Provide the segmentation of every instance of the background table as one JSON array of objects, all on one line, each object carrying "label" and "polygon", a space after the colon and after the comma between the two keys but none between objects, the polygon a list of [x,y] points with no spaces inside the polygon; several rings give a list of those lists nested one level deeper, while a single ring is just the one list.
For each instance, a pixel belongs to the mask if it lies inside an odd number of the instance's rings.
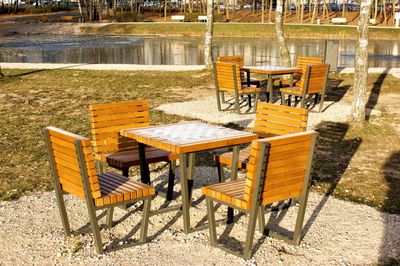
[{"label": "background table", "polygon": [[[294,67],[290,67],[274,66],[266,65],[264,66],[246,66],[242,68],[241,69],[246,72],[253,73],[263,74],[267,75],[268,79],[267,87],[267,91],[269,94],[267,101],[268,102],[272,102],[273,93],[272,78],[273,75],[283,75],[288,74],[301,73],[301,68]],[[249,80],[250,75],[247,75],[247,76]]]},{"label": "background table", "polygon": [[[142,182],[149,183],[149,171],[145,156],[145,145],[149,145],[172,152],[179,154],[180,179],[181,185],[183,221],[184,225],[184,231],[186,234],[190,232],[190,189],[188,185],[188,180],[193,180],[194,154],[196,152],[219,148],[229,146],[234,146],[233,151],[231,178],[236,178],[239,149],[238,145],[250,142],[257,139],[257,135],[249,132],[244,132],[219,126],[198,122],[186,122],[175,124],[149,127],[134,129],[125,129],[120,131],[120,135],[137,140],[139,144],[140,166]],[[189,153],[189,165],[187,164],[188,158]]]}]

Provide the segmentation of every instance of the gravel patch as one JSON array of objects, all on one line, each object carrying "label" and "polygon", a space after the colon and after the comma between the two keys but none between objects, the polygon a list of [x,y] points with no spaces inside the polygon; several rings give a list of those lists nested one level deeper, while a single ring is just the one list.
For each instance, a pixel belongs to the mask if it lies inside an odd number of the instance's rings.
[{"label": "gravel patch", "polygon": [[[63,232],[54,192],[45,192],[23,197],[15,201],[0,202],[0,236],[2,240],[0,246],[0,256],[4,265],[27,264],[89,264],[94,263],[100,265],[138,263],[148,265],[184,264],[201,265],[215,264],[222,265],[277,265],[281,264],[294,265],[368,264],[381,262],[388,258],[400,257],[400,216],[381,213],[370,207],[313,193],[310,194],[305,220],[304,238],[300,246],[292,246],[278,240],[262,236],[258,231],[255,235],[256,250],[253,259],[246,261],[210,246],[208,230],[196,232],[188,235],[183,234],[182,218],[179,212],[164,213],[150,217],[149,232],[149,242],[143,245],[125,248],[102,255],[96,255],[92,235],[81,235],[66,237]],[[141,204],[137,204],[126,210],[116,209],[114,219],[116,225],[110,230],[102,230],[103,243],[111,243],[112,247],[126,243],[125,237],[138,238],[138,223],[142,213],[135,208]],[[207,167],[196,167],[195,174],[194,206],[191,210],[192,225],[206,219],[206,206],[200,190],[202,185],[217,182],[216,168]],[[72,229],[77,229],[86,224],[88,220],[85,203],[69,194],[65,199]],[[218,234],[229,235],[226,244],[237,246],[236,241],[229,241],[230,236],[244,241],[247,219],[245,215],[237,215],[238,220],[233,227],[218,226]],[[292,229],[297,207],[293,207],[288,211],[275,217],[281,227]],[[153,173],[152,179],[157,184],[165,183],[167,179],[166,173]],[[152,209],[159,207],[165,202],[158,196],[153,200]],[[217,219],[222,218],[225,213],[225,208],[218,208]],[[267,217],[268,225],[273,228],[277,228],[277,224]],[[170,204],[180,203],[180,196]],[[174,191],[181,191],[178,183]]]},{"label": "gravel patch", "polygon": [[[209,98],[193,101],[173,103],[162,105],[156,108],[156,109],[169,114],[179,115],[194,118],[213,123],[218,123],[222,124],[233,123],[245,127],[253,128],[254,122],[254,114],[242,114],[240,115],[232,111],[219,112],[217,108],[217,103],[215,97],[209,97]],[[317,125],[323,121],[346,122],[348,121],[351,114],[351,105],[341,102],[337,102],[325,101],[324,103],[323,112],[319,113],[314,110],[315,108],[309,112],[308,129],[313,129]],[[372,110],[368,109],[367,113],[374,115],[379,115],[382,113],[378,110]],[[228,105],[224,105],[223,108],[228,107]]]}]

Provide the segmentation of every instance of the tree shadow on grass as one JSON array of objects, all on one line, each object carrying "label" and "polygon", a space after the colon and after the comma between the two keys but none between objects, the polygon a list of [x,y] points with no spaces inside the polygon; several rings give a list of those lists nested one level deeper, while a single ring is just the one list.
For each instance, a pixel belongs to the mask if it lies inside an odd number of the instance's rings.
[{"label": "tree shadow on grass", "polygon": [[385,163],[381,170],[388,184],[388,190],[383,210],[389,213],[382,213],[382,219],[385,224],[385,228],[383,234],[383,238],[381,243],[379,263],[385,265],[400,265],[400,221],[398,215],[390,215],[392,214],[400,214],[400,151],[399,151],[392,154]]},{"label": "tree shadow on grass", "polygon": [[[385,73],[380,74],[377,80],[375,81],[370,93],[367,103],[366,108],[370,109],[372,111],[375,107],[377,104],[378,100],[381,90],[381,88],[385,78],[387,77],[388,73],[384,72]],[[367,114],[366,116],[366,120],[369,121],[370,115],[371,114]]]}]

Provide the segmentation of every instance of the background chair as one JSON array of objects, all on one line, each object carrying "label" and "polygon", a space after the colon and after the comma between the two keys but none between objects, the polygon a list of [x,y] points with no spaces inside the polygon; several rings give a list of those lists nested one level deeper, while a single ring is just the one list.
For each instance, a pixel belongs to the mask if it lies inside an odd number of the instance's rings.
[{"label": "background chair", "polygon": [[[92,139],[95,153],[95,158],[100,161],[105,162],[112,167],[121,170],[124,176],[128,177],[130,167],[140,165],[139,156],[138,145],[135,140],[123,137],[118,134],[121,129],[143,127],[150,126],[150,116],[148,108],[148,104],[146,100],[137,100],[133,101],[101,104],[93,104],[89,105],[89,109]],[[166,199],[171,200],[173,196],[174,176],[174,162],[179,156],[154,147],[146,146],[146,158],[148,163],[169,162],[169,178]]]},{"label": "background chair", "polygon": [[[248,86],[253,85],[257,87],[260,87],[262,83],[264,83],[267,81],[265,80],[261,80],[253,78],[250,78],[250,73],[248,72],[240,71],[241,75],[241,83],[242,85],[246,85]],[[232,56],[221,56],[217,58],[217,61],[220,62],[230,63],[234,63],[238,64],[241,69],[244,65],[244,60],[242,56],[234,55]],[[244,75],[246,72],[246,76]]]},{"label": "background chair", "polygon": [[[214,62],[214,70],[216,91],[217,101],[218,110],[221,111],[221,96],[224,103],[225,97],[224,99],[223,93],[227,92],[233,95],[233,100],[234,102],[230,105],[234,106],[233,110],[240,114],[241,103],[240,102],[239,96],[244,95],[248,95],[249,108],[251,108],[251,95],[255,95],[254,105],[254,109],[256,111],[259,94],[261,91],[261,89],[256,87],[242,86],[241,81],[240,68],[238,63],[232,63]],[[225,110],[231,110],[230,108]]]},{"label": "background chair", "polygon": [[297,97],[301,97],[301,108],[305,108],[305,101],[307,95],[315,95],[314,104],[316,104],[320,98],[319,112],[323,111],[322,110],[324,100],[327,81],[329,70],[329,64],[321,64],[317,65],[309,65],[303,66],[302,75],[300,81],[296,83],[296,86],[285,88],[280,88],[282,104],[284,105],[286,104],[285,95],[288,95],[288,104],[290,107],[291,101],[291,95],[295,95],[295,102],[297,102]]},{"label": "background chair", "polygon": [[89,213],[90,223],[94,238],[97,252],[102,254],[103,250],[99,226],[97,221],[96,210],[107,209],[107,226],[112,227],[113,206],[124,205],[132,202],[143,201],[143,215],[139,242],[143,244],[146,240],[151,199],[155,194],[154,187],[131,180],[124,176],[110,172],[97,175],[91,144],[89,139],[71,133],[54,127],[47,127],[44,131],[44,135],[49,155],[50,163],[55,190],[63,227],[66,235],[70,237],[71,233],[63,197],[64,193],[70,193],[86,201],[87,208]]},{"label": "background chair", "polygon": [[[247,259],[251,257],[251,252],[257,218],[259,219],[259,223],[260,231],[270,236],[277,237],[297,245],[300,243],[305,211],[307,203],[310,177],[315,145],[318,133],[314,131],[304,132],[257,140],[252,142],[250,159],[246,178],[226,182],[203,187],[203,193],[206,197],[210,237],[211,244],[224,250]],[[214,201],[238,210],[245,213],[249,214],[249,221],[247,229],[245,245],[242,253],[236,252],[227,248],[221,244],[217,243]],[[275,202],[286,200],[291,198],[299,198],[300,203],[298,209],[294,232],[292,238],[286,238],[279,234],[265,229],[265,207]]]},{"label": "background chair", "polygon": [[[324,59],[320,57],[313,57],[301,56],[297,56],[296,61],[296,67],[299,68],[303,69],[303,67],[307,65],[322,64]],[[292,76],[292,79],[288,80],[281,80],[280,85],[280,87],[285,86],[296,86],[296,83],[300,81],[301,77],[301,73],[297,73]]]},{"label": "background chair", "polygon": [[[261,138],[307,131],[308,111],[309,110],[300,108],[272,104],[270,103],[260,102],[257,107],[253,131],[255,133]],[[223,166],[224,165],[230,166],[232,161],[232,152],[226,152],[226,153],[214,155],[215,162],[216,160],[220,182],[225,182]],[[239,169],[246,169],[250,158],[250,146],[240,150],[238,166]]]}]

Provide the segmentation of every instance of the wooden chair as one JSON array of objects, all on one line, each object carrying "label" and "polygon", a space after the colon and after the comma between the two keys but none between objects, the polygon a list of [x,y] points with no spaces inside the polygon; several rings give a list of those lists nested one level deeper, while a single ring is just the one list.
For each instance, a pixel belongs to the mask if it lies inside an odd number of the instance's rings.
[{"label": "wooden chair", "polygon": [[[297,56],[296,61],[296,67],[301,69],[305,66],[307,65],[322,64],[324,59],[319,57],[313,57],[301,56]],[[288,80],[281,80],[280,85],[280,87],[287,86],[296,86],[296,83],[300,81],[301,77],[301,73],[297,73],[293,75],[292,79]]]},{"label": "wooden chair", "polygon": [[107,209],[107,223],[108,227],[112,227],[112,218],[114,206],[140,201],[144,202],[143,213],[139,244],[146,241],[151,199],[155,194],[154,187],[138,182],[130,180],[126,177],[112,172],[97,175],[90,140],[84,137],[53,127],[47,127],[44,131],[44,135],[49,155],[51,170],[59,209],[64,230],[67,236],[71,236],[71,231],[65,206],[63,196],[66,193],[72,194],[86,201],[87,208],[89,213],[90,223],[95,242],[97,252],[102,254],[103,250],[99,226],[96,215],[96,210]]},{"label": "wooden chair", "polygon": [[[307,109],[277,105],[270,103],[260,102],[257,107],[253,131],[255,133],[261,138],[262,138],[293,133],[303,132],[307,130],[308,113]],[[225,182],[223,166],[224,165],[230,166],[232,161],[232,152],[226,152],[226,153],[214,155],[214,159],[217,164],[219,178],[220,182]],[[250,157],[250,146],[240,150],[239,157],[238,168],[246,170]]]},{"label": "wooden chair", "polygon": [[[248,86],[253,85],[260,88],[262,81],[254,78],[250,78],[250,73],[246,71],[246,76],[244,75],[245,71],[241,71],[241,83],[242,85],[246,85]],[[241,69],[244,65],[244,61],[242,56],[239,56],[235,55],[233,56],[221,56],[217,58],[217,61],[220,62],[230,63],[234,63],[238,64]]]},{"label": "wooden chair", "polygon": [[[143,127],[150,126],[150,122],[148,104],[146,100],[138,100],[134,101],[102,104],[93,104],[89,105],[90,120],[92,137],[95,154],[95,158],[101,162],[105,162],[109,165],[117,169],[122,170],[123,175],[128,177],[129,167],[140,165],[138,148],[138,144],[135,140],[123,137],[118,134],[121,129]],[[169,163],[169,176],[167,194],[167,199],[171,200],[173,195],[174,177],[174,162],[179,156],[157,148],[148,146],[146,149],[146,158],[148,163],[155,163],[164,161]],[[142,180],[143,184],[148,181]]]},{"label": "wooden chair", "polygon": [[[248,95],[249,104],[249,108],[251,108],[251,95],[255,95],[254,108],[256,111],[259,94],[261,91],[261,89],[256,87],[242,86],[241,83],[241,79],[240,68],[238,63],[232,63],[214,62],[214,70],[216,91],[217,101],[218,110],[221,111],[221,97],[220,95],[226,92],[232,94],[234,103],[230,104],[233,105],[236,112],[240,114],[241,103],[239,97],[239,96],[244,95]],[[233,110],[228,108],[224,110]],[[224,97],[222,100],[225,101]]]},{"label": "wooden chair", "polygon": [[[314,154],[314,150],[318,133],[314,131],[308,131],[306,132],[298,133],[257,140],[252,142],[250,159],[246,178],[226,182],[203,187],[203,193],[206,197],[208,215],[210,238],[212,246],[221,248],[226,251],[243,257],[247,259],[251,257],[251,252],[257,218],[258,216],[260,231],[267,235],[280,238],[296,245],[300,243],[305,211],[307,203],[312,164]],[[249,214],[249,223],[247,229],[246,240],[243,252],[239,253],[225,247],[221,244],[217,243],[214,201],[248,214]],[[292,238],[287,238],[275,232],[265,229],[265,207],[277,202],[286,200],[291,198],[298,198],[300,203],[298,209],[295,227]]]},{"label": "wooden chair", "polygon": [[329,70],[329,64],[320,64],[318,65],[309,65],[303,66],[302,75],[300,81],[296,83],[296,86],[285,88],[280,89],[281,94],[282,104],[286,105],[285,99],[285,95],[288,95],[288,104],[290,107],[291,101],[291,95],[295,95],[295,101],[297,101],[297,97],[301,97],[301,108],[305,108],[305,99],[307,95],[315,95],[314,103],[315,105],[320,97],[320,104],[318,113],[322,111],[327,81]]}]

